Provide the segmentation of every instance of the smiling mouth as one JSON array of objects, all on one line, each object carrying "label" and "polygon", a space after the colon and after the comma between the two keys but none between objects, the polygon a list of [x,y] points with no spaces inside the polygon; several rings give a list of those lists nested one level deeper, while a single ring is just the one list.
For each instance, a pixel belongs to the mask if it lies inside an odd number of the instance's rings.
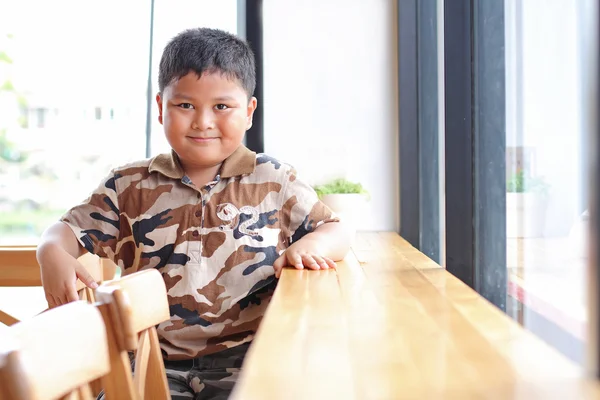
[{"label": "smiling mouth", "polygon": [[209,143],[218,139],[217,137],[194,137],[188,136],[189,139],[197,143]]}]

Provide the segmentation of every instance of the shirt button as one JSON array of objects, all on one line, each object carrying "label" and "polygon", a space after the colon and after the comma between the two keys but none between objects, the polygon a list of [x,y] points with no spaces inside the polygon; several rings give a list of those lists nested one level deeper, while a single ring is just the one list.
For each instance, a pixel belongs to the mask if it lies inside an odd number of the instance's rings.
[{"label": "shirt button", "polygon": [[200,218],[202,214],[203,213],[199,210],[195,212],[195,216],[198,218]]},{"label": "shirt button", "polygon": [[197,231],[193,231],[192,234],[193,237],[197,237],[199,236],[199,232]]}]

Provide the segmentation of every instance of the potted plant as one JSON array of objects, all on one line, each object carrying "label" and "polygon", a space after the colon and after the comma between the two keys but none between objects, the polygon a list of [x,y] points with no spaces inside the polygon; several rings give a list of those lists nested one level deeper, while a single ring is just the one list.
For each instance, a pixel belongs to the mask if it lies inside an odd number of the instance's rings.
[{"label": "potted plant", "polygon": [[322,202],[343,219],[347,221],[354,227],[360,224],[360,217],[367,200],[371,197],[360,183],[351,182],[341,177],[323,185],[314,186],[314,189]]},{"label": "potted plant", "polygon": [[543,177],[535,177],[525,173],[521,168],[508,176],[507,183],[506,203],[507,213],[507,237],[512,238],[537,237],[542,237],[544,233],[549,187]]}]

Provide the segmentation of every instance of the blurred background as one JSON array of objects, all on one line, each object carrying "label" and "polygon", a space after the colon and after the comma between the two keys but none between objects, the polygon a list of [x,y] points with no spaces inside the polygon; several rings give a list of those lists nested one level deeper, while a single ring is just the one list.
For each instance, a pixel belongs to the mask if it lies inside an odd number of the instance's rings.
[{"label": "blurred background", "polygon": [[[157,91],[157,65],[166,41],[183,29],[202,26],[218,28],[245,35],[242,4],[239,0],[162,0],[148,1],[0,0],[0,245],[35,245],[44,229],[70,207],[85,198],[112,166],[169,151],[159,123],[153,98]],[[495,245],[506,258],[495,266],[506,273],[504,311],[575,361],[582,361],[586,339],[586,283],[589,165],[591,113],[590,70],[594,58],[596,9],[594,0],[500,0],[502,53],[480,53],[478,58],[501,67],[504,79],[492,88],[503,96],[504,109],[498,111],[502,126],[505,183],[502,221]],[[315,186],[339,177],[361,183],[370,195],[357,221],[357,230],[402,231],[402,164],[403,111],[401,99],[405,89],[399,75],[403,60],[398,14],[402,11],[402,0],[318,0],[290,1],[263,0],[262,5],[262,98],[257,99],[264,112],[262,136],[265,152],[295,166],[301,177]],[[417,114],[424,104],[435,104],[435,145],[430,155],[435,162],[437,195],[432,199],[439,211],[435,261],[446,267],[446,189],[455,184],[445,173],[444,159],[451,144],[461,139],[447,129],[445,104],[453,100],[446,84],[454,80],[443,67],[453,56],[445,28],[452,1],[433,0],[430,23],[435,41],[435,95],[414,109]],[[148,101],[149,66],[152,100]],[[422,86],[419,74],[411,80]]]},{"label": "blurred background", "polygon": [[[151,5],[150,1],[12,1],[2,0],[0,19],[0,102],[3,111],[0,115],[0,211],[0,244],[35,243],[45,227],[71,206],[84,199],[111,166],[145,157],[148,67]],[[313,2],[285,2],[267,1],[264,5],[264,98],[258,102],[265,110],[264,132],[266,152],[294,165],[306,179],[315,184],[339,176],[358,179],[373,192],[372,207],[378,211],[362,221],[365,229],[397,229],[395,163],[397,107],[393,82],[395,57],[392,35],[392,6],[382,2],[358,2],[350,8],[343,1]],[[201,26],[218,28],[237,33],[238,17],[237,0],[156,0],[152,41],[152,94],[157,92],[157,66],[166,41],[183,29]],[[150,157],[169,150],[151,100],[151,118]]]}]

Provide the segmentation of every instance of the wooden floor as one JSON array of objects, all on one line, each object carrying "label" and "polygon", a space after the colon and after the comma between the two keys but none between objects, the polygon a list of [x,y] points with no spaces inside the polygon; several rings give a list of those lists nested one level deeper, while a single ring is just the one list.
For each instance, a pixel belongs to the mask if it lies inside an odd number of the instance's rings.
[{"label": "wooden floor", "polygon": [[244,364],[242,376],[234,392],[233,399],[497,399],[577,399],[600,398],[600,390],[596,382],[585,379],[583,371],[486,301],[476,293],[392,233],[361,234],[352,254],[333,271],[299,271],[288,269],[284,271],[274,297]]}]

